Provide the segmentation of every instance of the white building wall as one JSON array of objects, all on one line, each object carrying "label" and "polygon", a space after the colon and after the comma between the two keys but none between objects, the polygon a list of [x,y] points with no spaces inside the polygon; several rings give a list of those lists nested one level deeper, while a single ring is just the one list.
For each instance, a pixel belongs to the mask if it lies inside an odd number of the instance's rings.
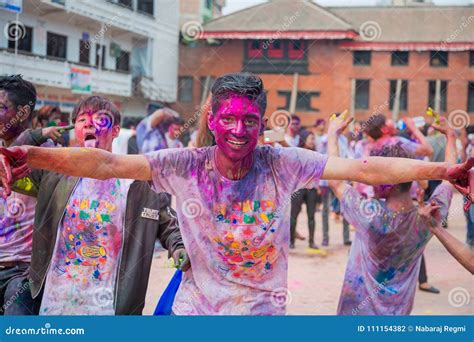
[{"label": "white building wall", "polygon": [[[84,32],[88,32],[91,40],[90,64],[95,65],[96,43],[106,44],[105,68],[115,70],[115,57],[110,56],[110,42],[118,43],[122,50],[133,52],[133,43],[135,39],[149,41],[149,47],[151,76],[147,83],[149,90],[147,94],[148,98],[133,95],[123,96],[123,89],[114,92],[114,87],[106,87],[106,83],[117,81],[123,86],[125,82],[129,82],[131,91],[131,74],[128,81],[123,73],[109,71],[104,79],[97,69],[91,67],[93,76],[93,87],[103,85],[112,96],[117,96],[122,102],[123,115],[146,116],[146,106],[151,101],[175,102],[177,98],[179,26],[179,2],[174,0],[155,0],[155,18],[147,17],[102,0],[87,1],[66,0],[66,9],[72,12],[60,11],[41,16],[36,13],[25,11],[19,15],[19,21],[25,25],[33,28],[32,54],[46,57],[47,41],[47,31],[67,36],[67,62],[79,63],[79,42]],[[9,73],[15,71],[26,76],[36,74],[46,77],[50,74],[54,79],[39,85],[51,87],[55,84],[64,91],[68,89],[69,67],[68,63],[35,57],[18,55],[16,62],[12,53],[2,52],[0,58],[0,74]],[[15,20],[16,14],[0,10],[0,48],[8,48],[7,37],[3,32],[9,21]],[[103,16],[110,25],[98,42],[93,37],[100,32],[101,24],[99,20]],[[69,20],[71,13],[75,13],[75,19]],[[34,69],[39,65],[42,70]],[[49,0],[40,0],[45,4]],[[55,92],[48,89],[46,93]],[[51,67],[51,73],[47,72]]]}]

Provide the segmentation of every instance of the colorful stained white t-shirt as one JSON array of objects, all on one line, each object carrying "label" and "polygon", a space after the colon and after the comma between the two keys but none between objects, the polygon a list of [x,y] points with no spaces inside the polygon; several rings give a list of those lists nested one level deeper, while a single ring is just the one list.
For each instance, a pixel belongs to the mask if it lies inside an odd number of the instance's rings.
[{"label": "colorful stained white t-shirt", "polygon": [[40,315],[114,315],[115,287],[119,262],[121,256],[123,236],[123,226],[127,194],[131,181],[118,179],[100,180],[81,178],[78,183],[67,204],[62,221],[59,226],[57,239],[46,280],[44,293],[40,310]]},{"label": "colorful stained white t-shirt", "polygon": [[301,188],[314,188],[323,172],[328,157],[315,152],[298,148],[275,148],[268,146],[258,146],[254,152],[254,164],[242,180],[230,180],[221,175],[215,165],[214,155],[216,146],[197,149],[170,149],[147,154],[152,169],[154,190],[158,192],[167,192],[176,196],[178,218],[185,247],[189,255],[192,267],[190,271],[185,272],[173,306],[173,313],[180,315],[214,315],[219,314],[242,315],[283,315],[286,309],[284,297],[287,286],[291,194]]},{"label": "colorful stained white t-shirt", "polygon": [[[405,211],[395,212],[388,208],[383,201],[375,199],[365,199],[353,187],[347,187],[342,197],[341,204],[341,210],[346,220],[357,229],[351,248],[338,308],[338,315],[406,315],[410,314],[413,304],[420,266],[421,256],[425,247],[432,235],[426,221],[419,216],[416,207]],[[441,217],[446,217],[453,193],[451,185],[444,183],[437,187],[430,199],[440,205]]]}]

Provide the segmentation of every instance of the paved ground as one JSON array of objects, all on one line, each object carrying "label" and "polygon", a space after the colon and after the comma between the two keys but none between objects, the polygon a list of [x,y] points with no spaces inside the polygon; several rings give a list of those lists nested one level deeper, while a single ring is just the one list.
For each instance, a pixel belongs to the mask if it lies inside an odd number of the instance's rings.
[{"label": "paved ground", "polygon": [[[327,256],[311,255],[305,251],[307,241],[298,241],[296,249],[291,252],[289,259],[289,288],[293,297],[288,307],[288,315],[332,315],[336,313],[337,305],[345,269],[349,247],[343,246],[342,241],[342,224],[330,221],[330,245],[327,249]],[[433,238],[428,245],[425,254],[429,282],[437,287],[442,291],[438,295],[417,291],[412,315],[474,315],[474,277],[457,263],[437,240]],[[166,253],[161,252],[156,255],[152,267],[144,314],[151,315],[159,297],[166,286],[173,273],[172,269],[167,267]],[[465,219],[461,208],[462,198],[457,194],[453,200],[449,217],[449,231],[464,242],[466,229]],[[305,209],[301,212],[297,230],[303,234],[307,232]],[[321,227],[321,214],[317,213],[317,242],[320,243],[322,238]]]}]

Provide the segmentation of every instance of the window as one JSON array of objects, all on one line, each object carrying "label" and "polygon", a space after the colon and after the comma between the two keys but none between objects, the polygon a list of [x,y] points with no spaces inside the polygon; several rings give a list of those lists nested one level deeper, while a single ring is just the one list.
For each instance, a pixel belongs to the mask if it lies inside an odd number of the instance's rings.
[{"label": "window", "polygon": [[130,71],[130,52],[122,51],[121,51],[119,56],[116,59],[116,70],[118,70],[128,72]]},{"label": "window", "polygon": [[[204,76],[200,78],[201,87],[201,91],[200,96],[202,98],[205,88],[206,82],[207,77],[205,76]],[[210,90],[215,80],[215,77],[211,76],[209,76],[208,93],[209,95],[210,91]]]},{"label": "window", "polygon": [[468,86],[467,107],[467,111],[470,112],[474,112],[474,81],[470,82],[468,82]]},{"label": "window", "polygon": [[370,84],[370,80],[364,80],[358,79],[360,80],[356,80],[355,99],[355,109],[368,109],[369,107],[369,98]]},{"label": "window", "polygon": [[248,53],[247,53],[249,58],[259,58],[263,57],[263,52],[262,45],[263,45],[261,41],[257,40],[249,40],[248,42],[247,40],[248,48]]},{"label": "window", "polygon": [[137,11],[141,12],[146,13],[153,16],[154,14],[154,1],[152,0],[138,0],[137,3]]},{"label": "window", "polygon": [[133,8],[132,3],[133,5],[133,1],[131,0],[118,0],[117,3],[121,5],[130,9],[132,9]]},{"label": "window", "polygon": [[[405,111],[407,110],[408,92],[407,94],[408,87],[408,83],[406,80],[402,80],[401,85],[400,93],[399,106],[399,110],[401,111]],[[390,85],[389,102],[390,110],[394,110],[394,105],[396,94],[396,92],[397,80],[390,80]]]},{"label": "window", "polygon": [[8,49],[15,49],[15,41],[17,41],[17,47],[18,51],[22,51],[31,52],[32,50],[32,39],[33,29],[30,27],[19,25],[16,28],[16,24],[10,23],[8,27],[8,37],[7,35],[8,42]]},{"label": "window", "polygon": [[89,64],[90,62],[90,42],[87,40],[80,40],[79,52],[79,61],[80,63]]},{"label": "window", "polygon": [[66,59],[67,53],[67,37],[65,36],[49,32],[47,32],[47,56],[52,57],[63,59]]},{"label": "window", "polygon": [[409,52],[407,51],[393,51],[391,55],[391,65],[394,66],[404,66],[408,65],[409,57]]},{"label": "window", "polygon": [[267,53],[269,58],[283,58],[284,56],[283,42],[279,40],[275,40],[269,44],[269,47]]},{"label": "window", "polygon": [[308,111],[312,110],[311,103],[311,97],[312,97],[310,93],[300,92],[297,93],[296,108],[294,108],[298,111]]},{"label": "window", "polygon": [[291,59],[297,59],[299,60],[304,58],[305,42],[306,41],[300,40],[291,40],[293,41],[289,41],[288,53],[288,57]]},{"label": "window", "polygon": [[474,50],[472,51],[470,51],[469,56],[469,63],[470,67],[474,67]]},{"label": "window", "polygon": [[446,51],[431,51],[430,54],[430,65],[434,67],[447,67],[448,65],[448,52]]},{"label": "window", "polygon": [[302,40],[246,40],[246,59],[264,58],[271,59],[282,59],[287,61],[292,60],[305,60],[306,41]]},{"label": "window", "polygon": [[179,101],[184,102],[192,102],[193,98],[193,77],[191,76],[186,76],[182,77],[179,77],[178,92],[178,97]]},{"label": "window", "polygon": [[353,65],[370,65],[371,63],[371,51],[354,51],[353,56]]},{"label": "window", "polygon": [[[446,111],[447,99],[447,81],[440,81],[440,111],[444,112]],[[429,83],[428,105],[430,107],[435,108],[436,86],[436,80],[430,80]]]},{"label": "window", "polygon": [[105,68],[106,50],[106,46],[104,45],[96,44],[96,51],[95,66],[97,67],[101,66],[101,68]]},{"label": "window", "polygon": [[[319,112],[320,110],[311,106],[311,102],[313,97],[319,97],[321,93],[317,92],[297,92],[296,106],[295,111],[310,111]],[[291,92],[289,91],[278,91],[278,96],[284,96],[286,101],[284,106],[277,109],[290,110]]]}]

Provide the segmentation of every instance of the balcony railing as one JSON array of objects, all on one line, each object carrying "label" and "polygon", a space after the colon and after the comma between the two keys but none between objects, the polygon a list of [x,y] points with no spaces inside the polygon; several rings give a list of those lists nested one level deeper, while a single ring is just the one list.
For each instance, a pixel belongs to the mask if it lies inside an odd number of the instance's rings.
[{"label": "balcony railing", "polygon": [[[74,13],[101,23],[111,26],[146,37],[153,38],[157,32],[163,25],[157,22],[153,16],[138,11],[134,11],[129,8],[107,1],[100,0],[88,1],[64,0],[64,9],[68,12]],[[58,7],[57,3],[53,0],[41,0],[43,3]]]},{"label": "balcony railing", "polygon": [[[19,54],[17,55],[4,49],[0,51],[0,64],[2,67],[0,72],[3,74],[14,74],[19,73],[23,74],[25,78],[37,84],[67,89],[71,89],[71,67],[77,66],[84,69],[84,65],[67,61],[60,61],[41,56],[30,54]],[[126,73],[107,70],[99,70],[95,68],[89,68],[91,71],[91,78],[92,92],[97,93],[121,96],[131,96],[132,88],[132,76]]]}]

